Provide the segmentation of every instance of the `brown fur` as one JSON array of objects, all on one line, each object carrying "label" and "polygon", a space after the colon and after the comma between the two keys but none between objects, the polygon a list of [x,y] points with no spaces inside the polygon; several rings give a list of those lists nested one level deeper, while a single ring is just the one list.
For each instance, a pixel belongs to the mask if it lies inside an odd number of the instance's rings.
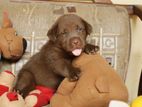
[{"label": "brown fur", "polygon": [[29,91],[33,90],[35,85],[42,85],[54,89],[55,91],[64,77],[68,77],[70,81],[73,81],[78,79],[80,70],[79,69],[72,66],[72,60],[76,57],[71,52],[75,49],[81,49],[86,52],[95,52],[99,49],[97,48],[99,47],[88,44],[86,44],[86,37],[91,33],[92,29],[91,25],[90,25],[85,21],[79,17],[75,15],[72,14],[66,15],[60,17],[57,21],[51,28],[48,32],[49,41],[43,46],[41,50],[30,59],[23,67],[18,75],[17,83],[16,84],[15,89],[20,91],[20,93],[23,93],[24,98],[29,92]]}]

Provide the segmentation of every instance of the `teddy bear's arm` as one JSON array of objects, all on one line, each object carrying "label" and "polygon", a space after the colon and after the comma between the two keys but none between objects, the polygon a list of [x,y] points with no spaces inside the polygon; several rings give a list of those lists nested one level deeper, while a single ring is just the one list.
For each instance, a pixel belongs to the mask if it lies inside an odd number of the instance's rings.
[{"label": "teddy bear's arm", "polygon": [[69,95],[71,92],[72,94],[72,92],[74,89],[76,85],[77,81],[71,82],[66,78],[65,78],[58,88],[57,93],[64,95]]},{"label": "teddy bear's arm", "polygon": [[102,76],[98,78],[95,83],[95,86],[99,93],[109,93],[109,86],[108,79],[104,76]]}]

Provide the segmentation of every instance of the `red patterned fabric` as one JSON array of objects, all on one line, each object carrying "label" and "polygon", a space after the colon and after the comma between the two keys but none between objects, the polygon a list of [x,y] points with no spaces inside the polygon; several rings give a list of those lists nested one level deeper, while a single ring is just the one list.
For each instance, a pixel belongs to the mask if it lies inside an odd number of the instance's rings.
[{"label": "red patterned fabric", "polygon": [[7,92],[7,98],[10,100],[8,101],[13,101],[18,100],[18,96],[16,92],[9,92],[8,94]]},{"label": "red patterned fabric", "polygon": [[0,85],[0,96],[9,90],[9,87],[2,85]]},{"label": "red patterned fabric", "polygon": [[7,70],[3,71],[14,76],[15,78],[15,76],[11,71]]},{"label": "red patterned fabric", "polygon": [[36,96],[38,101],[37,101],[36,105],[33,106],[36,107],[41,107],[47,105],[49,102],[54,93],[54,90],[53,89],[42,86],[36,86],[36,89],[40,91],[41,93],[40,94],[36,93],[32,93],[29,95],[33,95]]}]

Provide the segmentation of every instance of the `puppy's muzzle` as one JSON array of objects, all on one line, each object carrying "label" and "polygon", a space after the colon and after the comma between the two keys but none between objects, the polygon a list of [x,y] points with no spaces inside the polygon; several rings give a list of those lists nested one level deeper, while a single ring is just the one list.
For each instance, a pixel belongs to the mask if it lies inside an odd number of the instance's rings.
[{"label": "puppy's muzzle", "polygon": [[72,47],[75,48],[81,48],[82,42],[81,44],[81,39],[78,37],[75,37],[71,38],[70,42]]}]

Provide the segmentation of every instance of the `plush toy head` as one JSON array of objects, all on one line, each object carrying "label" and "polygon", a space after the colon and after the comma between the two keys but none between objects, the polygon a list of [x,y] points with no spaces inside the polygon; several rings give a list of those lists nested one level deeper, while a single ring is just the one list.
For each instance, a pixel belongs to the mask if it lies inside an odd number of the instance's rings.
[{"label": "plush toy head", "polygon": [[74,82],[69,82],[68,79],[64,79],[62,83],[60,85],[58,89],[56,94],[51,98],[51,107],[108,107],[110,101],[113,100],[117,100],[127,102],[128,98],[128,92],[126,87],[120,77],[112,67],[107,63],[105,59],[98,54],[92,55],[83,54],[80,56],[73,62],[74,66],[75,66],[81,69],[81,75],[78,81]]},{"label": "plush toy head", "polygon": [[11,20],[8,17],[8,15],[5,11],[3,17],[3,22],[2,26],[0,30],[0,53],[3,58],[10,60],[16,60],[20,59],[24,52],[26,48],[27,44],[26,40],[21,36],[18,35],[18,37],[15,30],[12,26]]}]

